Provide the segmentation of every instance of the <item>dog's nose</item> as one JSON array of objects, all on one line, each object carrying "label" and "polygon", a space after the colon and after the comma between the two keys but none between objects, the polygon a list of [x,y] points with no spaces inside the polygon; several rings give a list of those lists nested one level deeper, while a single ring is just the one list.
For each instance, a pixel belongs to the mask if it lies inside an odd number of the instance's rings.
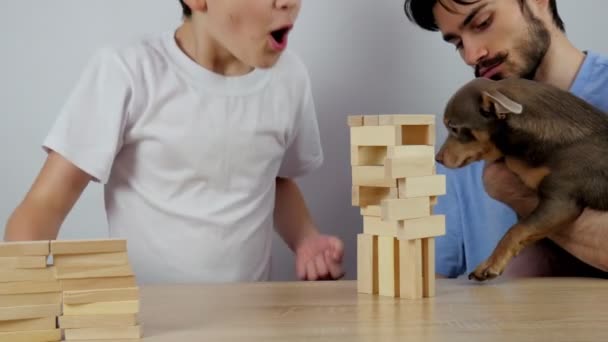
[{"label": "dog's nose", "polygon": [[441,153],[441,151],[435,155],[435,161],[439,163],[442,163],[443,161],[443,153]]}]

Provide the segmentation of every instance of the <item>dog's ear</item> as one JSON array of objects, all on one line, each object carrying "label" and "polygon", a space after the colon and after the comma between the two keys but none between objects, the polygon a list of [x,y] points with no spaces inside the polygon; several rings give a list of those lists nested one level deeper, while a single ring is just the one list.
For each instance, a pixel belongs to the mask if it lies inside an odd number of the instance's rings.
[{"label": "dog's ear", "polygon": [[482,91],[482,110],[489,113],[495,113],[499,118],[503,119],[507,116],[505,115],[510,113],[517,114],[522,114],[523,106],[519,103],[511,99],[499,91],[497,90],[488,90],[486,91]]}]

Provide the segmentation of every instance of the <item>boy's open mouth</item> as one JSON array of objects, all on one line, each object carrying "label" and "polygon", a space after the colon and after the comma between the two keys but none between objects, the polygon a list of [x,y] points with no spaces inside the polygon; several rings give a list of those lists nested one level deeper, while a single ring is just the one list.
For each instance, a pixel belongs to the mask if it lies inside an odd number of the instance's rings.
[{"label": "boy's open mouth", "polygon": [[272,31],[271,34],[271,35],[275,41],[279,44],[283,44],[288,33],[290,28],[289,27],[285,27],[280,29]]}]

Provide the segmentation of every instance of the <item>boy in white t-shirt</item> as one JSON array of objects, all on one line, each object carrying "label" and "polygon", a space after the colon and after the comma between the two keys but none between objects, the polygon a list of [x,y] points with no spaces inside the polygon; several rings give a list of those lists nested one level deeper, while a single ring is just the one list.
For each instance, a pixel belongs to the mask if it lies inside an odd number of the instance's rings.
[{"label": "boy in white t-shirt", "polygon": [[127,238],[130,257],[139,282],[209,282],[268,280],[273,226],[296,256],[296,272],[301,280],[336,279],[342,277],[343,244],[338,238],[320,234],[309,215],[297,184],[291,180],[321,166],[323,156],[307,70],[297,56],[286,50],[288,33],[298,16],[301,0],[182,0],[185,20],[177,30],[145,38],[130,46],[101,49],[90,61],[43,144],[49,155],[28,193],[10,217],[6,229],[5,240],[56,239],[62,223],[90,180],[104,184],[106,213],[111,237]]}]

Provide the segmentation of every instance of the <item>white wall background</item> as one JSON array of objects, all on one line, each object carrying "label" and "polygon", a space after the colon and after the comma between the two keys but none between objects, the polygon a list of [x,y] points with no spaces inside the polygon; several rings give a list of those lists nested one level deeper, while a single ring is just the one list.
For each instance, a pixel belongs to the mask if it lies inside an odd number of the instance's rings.
[{"label": "white wall background", "polygon": [[[451,46],[442,42],[438,34],[422,31],[407,21],[402,9],[403,0],[305,0],[299,20],[291,36],[290,47],[301,55],[310,70],[326,158],[325,165],[317,172],[299,181],[311,211],[323,231],[340,236],[346,244],[346,279],[356,279],[356,233],[361,231],[361,219],[358,209],[350,205],[351,187],[348,132],[345,116],[357,113],[425,113],[440,114],[446,100],[457,87],[472,76]],[[0,128],[0,235],[4,233],[4,224],[31,184],[45,158],[40,145],[88,58],[98,46],[134,38],[142,34],[173,29],[180,22],[180,10],[177,0],[32,0],[32,1],[0,1],[0,109],[2,117]],[[570,37],[578,47],[608,53],[606,41],[608,2],[597,0],[559,1],[559,7]],[[106,236],[101,185],[91,184],[67,219],[60,233],[60,238],[93,238]],[[274,245],[273,280],[294,280],[293,256],[277,237]],[[440,128],[438,139],[445,137]]]}]

